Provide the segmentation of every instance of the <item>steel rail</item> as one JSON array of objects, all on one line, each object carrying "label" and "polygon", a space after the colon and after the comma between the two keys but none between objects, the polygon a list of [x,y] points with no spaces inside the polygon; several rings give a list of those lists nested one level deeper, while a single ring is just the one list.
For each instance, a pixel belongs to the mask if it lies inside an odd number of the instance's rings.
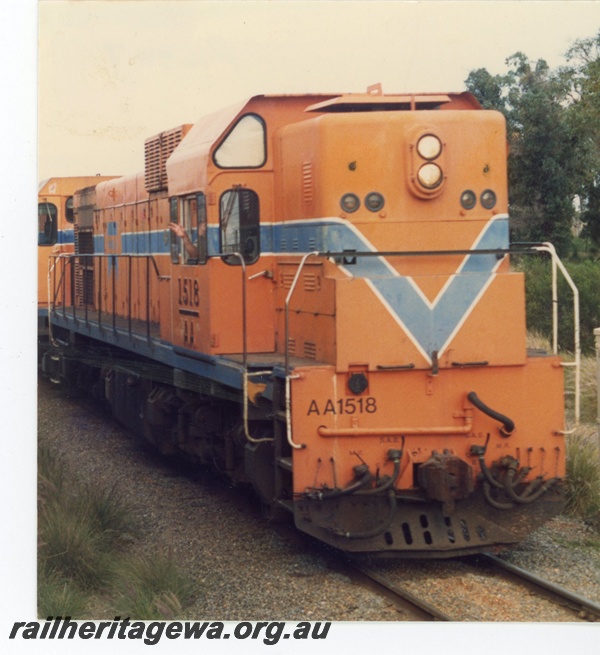
[{"label": "steel rail", "polygon": [[569,605],[570,608],[582,613],[587,620],[595,620],[600,619],[600,605],[584,597],[574,593],[556,584],[542,578],[537,575],[503,560],[493,555],[487,553],[477,556],[478,558],[491,563],[496,566],[505,570],[516,577],[523,579],[535,586],[573,604],[574,606]]},{"label": "steel rail", "polygon": [[402,605],[408,605],[410,609],[417,612],[421,618],[425,618],[425,620],[442,621],[453,621],[454,619],[429,603],[406,589],[405,588],[389,582],[383,576],[372,572],[356,563],[349,563],[350,567],[361,575],[365,577],[388,596],[396,597],[402,599]]}]

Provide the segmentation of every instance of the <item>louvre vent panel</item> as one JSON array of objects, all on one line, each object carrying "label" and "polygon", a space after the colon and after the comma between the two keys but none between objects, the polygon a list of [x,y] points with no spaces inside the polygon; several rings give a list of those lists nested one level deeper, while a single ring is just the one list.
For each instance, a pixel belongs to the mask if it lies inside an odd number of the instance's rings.
[{"label": "louvre vent panel", "polygon": [[302,164],[302,185],[303,203],[307,206],[311,206],[314,198],[313,189],[313,175],[312,162],[306,162]]},{"label": "louvre vent panel", "polygon": [[291,288],[292,285],[295,277],[295,273],[291,272],[282,272],[281,275],[281,284],[283,288],[287,289]]},{"label": "louvre vent panel", "polygon": [[304,290],[309,292],[313,292],[318,290],[319,286],[319,281],[317,276],[313,274],[304,274]]},{"label": "louvre vent panel", "polygon": [[93,229],[81,229],[77,223],[74,228],[74,239],[75,253],[82,256],[75,258],[74,274],[75,300],[76,306],[81,306],[88,305],[93,303],[94,288],[94,281],[93,258],[83,256],[94,253]]},{"label": "louvre vent panel", "polygon": [[184,137],[192,127],[189,123],[173,129],[159,134],[146,140],[145,143],[145,187],[148,192],[154,192],[167,189],[167,179],[166,164],[167,160]]}]

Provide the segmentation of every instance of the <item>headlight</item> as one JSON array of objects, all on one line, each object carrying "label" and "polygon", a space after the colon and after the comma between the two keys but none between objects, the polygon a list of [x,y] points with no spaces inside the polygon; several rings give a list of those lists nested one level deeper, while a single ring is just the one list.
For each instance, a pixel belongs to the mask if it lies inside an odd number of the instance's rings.
[{"label": "headlight", "polygon": [[440,185],[443,179],[443,174],[441,169],[437,164],[431,163],[427,163],[420,168],[417,174],[418,179],[421,185],[427,189],[434,189]]},{"label": "headlight", "polygon": [[497,198],[495,193],[492,190],[488,189],[483,191],[480,198],[482,206],[486,209],[492,209],[496,204]]},{"label": "headlight", "polygon": [[417,144],[417,153],[423,158],[427,160],[432,160],[437,158],[441,154],[442,148],[442,144],[439,138],[431,134],[427,134],[420,138]]},{"label": "headlight", "polygon": [[351,213],[355,212],[360,206],[360,199],[354,193],[348,193],[343,195],[340,201],[341,208],[344,212]]}]

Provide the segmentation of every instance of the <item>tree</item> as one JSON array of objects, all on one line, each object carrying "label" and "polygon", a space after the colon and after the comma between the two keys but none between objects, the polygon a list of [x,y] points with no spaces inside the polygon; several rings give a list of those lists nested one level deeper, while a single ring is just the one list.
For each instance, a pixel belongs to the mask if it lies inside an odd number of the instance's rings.
[{"label": "tree", "polygon": [[566,110],[568,93],[571,89],[563,75],[552,73],[544,60],[530,62],[523,53],[516,53],[507,59],[508,71],[505,75],[491,76],[484,68],[473,71],[466,80],[467,87],[482,103],[484,107],[492,107],[503,112],[506,118],[510,150],[508,171],[509,175],[509,198],[514,240],[552,241],[562,255],[567,252],[571,241],[571,226],[574,215],[573,201],[577,188],[573,174],[577,166],[577,137],[567,116]]},{"label": "tree", "polygon": [[594,38],[576,40],[567,53],[568,66],[562,69],[561,73],[570,85],[570,97],[569,118],[573,130],[581,135],[581,146],[579,152],[579,158],[581,169],[579,177],[579,195],[581,203],[581,218],[585,225],[584,233],[600,246],[600,30]]},{"label": "tree", "polygon": [[478,100],[484,109],[494,109],[502,112],[506,116],[506,99],[504,96],[504,89],[507,82],[506,77],[498,75],[492,76],[484,67],[471,72],[466,81],[466,85],[469,90]]}]

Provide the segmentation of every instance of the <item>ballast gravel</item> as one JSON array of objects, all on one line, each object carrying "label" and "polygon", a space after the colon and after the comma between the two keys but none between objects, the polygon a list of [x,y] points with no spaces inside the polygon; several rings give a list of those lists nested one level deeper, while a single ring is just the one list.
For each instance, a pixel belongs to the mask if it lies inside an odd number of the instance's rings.
[{"label": "ballast gravel", "polygon": [[[168,462],[147,449],[108,416],[83,401],[68,399],[55,387],[41,379],[38,388],[38,435],[60,452],[80,479],[116,487],[134,516],[130,534],[121,535],[130,548],[148,556],[170,552],[193,582],[196,592],[193,602],[179,618],[197,620],[247,621],[274,620],[303,621],[415,621],[414,616],[351,578],[340,555],[327,549],[313,547],[262,518],[258,503],[247,490],[231,488],[217,475]],[[459,560],[443,561],[408,561],[373,564],[379,572],[442,608],[457,621],[574,621],[574,614],[504,583],[492,584],[485,570],[475,570]],[[573,519],[557,518],[502,557],[600,604],[600,537],[590,526]],[[115,613],[111,607],[98,608],[95,619],[112,619]]]}]

